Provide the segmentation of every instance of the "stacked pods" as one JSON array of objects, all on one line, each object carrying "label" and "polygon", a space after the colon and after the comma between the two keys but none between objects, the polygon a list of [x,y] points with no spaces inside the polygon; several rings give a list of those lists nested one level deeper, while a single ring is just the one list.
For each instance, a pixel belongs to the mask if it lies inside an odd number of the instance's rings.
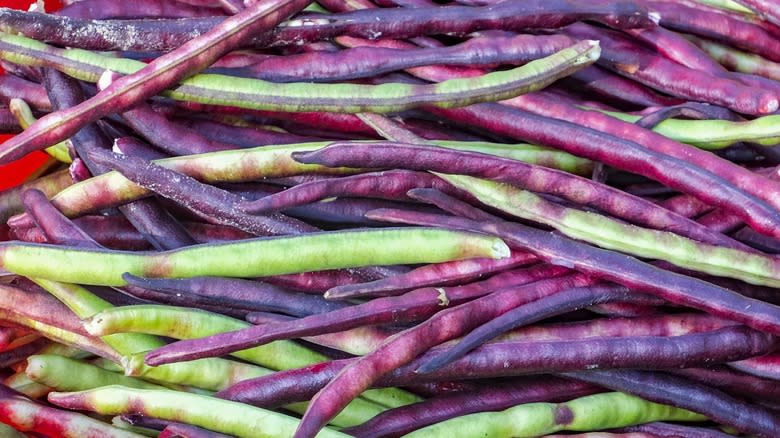
[{"label": "stacked pods", "polygon": [[771,2],[670,0],[528,1],[357,0],[348,2],[197,0],[119,2],[82,0],[53,13],[0,9],[0,130],[15,136],[0,145],[0,165],[42,149],[52,158],[22,186],[0,192],[0,412],[4,436],[103,437],[515,437],[553,436],[559,432],[598,436],[775,437],[780,429],[780,258],[780,115],[780,22]]}]

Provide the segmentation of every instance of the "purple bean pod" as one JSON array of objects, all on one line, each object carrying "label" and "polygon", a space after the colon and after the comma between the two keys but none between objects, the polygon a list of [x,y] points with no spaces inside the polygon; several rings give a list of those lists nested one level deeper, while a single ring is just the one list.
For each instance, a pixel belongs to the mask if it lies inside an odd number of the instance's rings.
[{"label": "purple bean pod", "polygon": [[535,257],[525,252],[513,251],[510,257],[501,260],[483,259],[474,259],[427,265],[402,274],[366,283],[342,285],[329,289],[324,296],[330,299],[340,299],[371,296],[384,296],[395,295],[415,289],[440,285],[448,285],[454,282],[471,282],[476,280],[480,277],[515,268],[535,262]]},{"label": "purple bean pod", "polygon": [[740,113],[755,115],[774,113],[780,106],[777,95],[759,88],[748,87],[738,82],[710,74],[703,71],[690,69],[663,58],[640,46],[628,38],[617,33],[578,23],[567,27],[564,31],[568,35],[578,39],[590,39],[599,40],[602,48],[602,54],[597,63],[619,74],[676,97],[694,101],[706,102],[726,107]]},{"label": "purple bean pod", "polygon": [[128,274],[124,276],[129,285],[177,295],[186,295],[203,300],[203,302],[216,307],[220,305],[240,307],[247,310],[277,312],[284,313],[300,317],[341,309],[347,305],[338,302],[328,301],[316,296],[291,292],[267,283],[256,281],[215,277],[199,277],[187,279],[152,279],[136,277]]},{"label": "purple bean pod", "polygon": [[780,428],[780,417],[776,413],[765,408],[747,403],[719,391],[681,377],[656,372],[624,370],[561,373],[565,376],[638,396],[647,400],[683,408],[700,413],[719,423],[733,427],[740,431],[768,438],[773,437]]},{"label": "purple bean pod", "polygon": [[693,221],[670,212],[649,201],[626,193],[606,185],[560,171],[517,161],[473,152],[457,151],[440,147],[408,145],[390,142],[367,145],[358,143],[336,142],[325,148],[310,152],[293,153],[293,159],[305,163],[314,163],[331,167],[342,166],[364,168],[405,168],[453,174],[463,174],[481,177],[519,186],[531,191],[556,195],[582,205],[591,206],[631,222],[654,228],[673,232],[696,240],[730,247],[741,246],[727,237],[697,225]]},{"label": "purple bean pod", "polygon": [[543,260],[561,265],[653,295],[675,304],[692,307],[720,317],[745,324],[758,330],[780,335],[780,307],[761,301],[743,296],[735,292],[701,280],[658,268],[630,256],[593,247],[556,234],[538,230],[515,223],[481,223],[459,218],[443,216],[429,216],[397,211],[377,211],[368,215],[372,218],[395,222],[421,224],[433,226],[480,231],[499,236],[512,248],[529,250]]},{"label": "purple bean pod", "polygon": [[567,401],[575,398],[603,391],[599,387],[547,376],[539,378],[522,378],[499,383],[472,391],[436,397],[417,403],[385,411],[359,426],[342,429],[343,433],[364,438],[397,437],[418,429],[447,419],[478,412],[499,411],[522,403]]}]

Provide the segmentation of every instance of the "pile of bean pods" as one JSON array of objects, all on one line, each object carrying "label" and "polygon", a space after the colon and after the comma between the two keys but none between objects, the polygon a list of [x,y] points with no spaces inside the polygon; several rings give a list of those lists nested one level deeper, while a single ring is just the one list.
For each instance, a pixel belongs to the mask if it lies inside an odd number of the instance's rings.
[{"label": "pile of bean pods", "polygon": [[16,134],[0,145],[0,165],[45,151],[49,161],[26,183],[0,192],[0,435],[11,437],[539,437],[778,437],[780,428],[780,4],[770,0],[242,0],[84,0],[67,2],[61,11],[0,9],[0,133]]}]

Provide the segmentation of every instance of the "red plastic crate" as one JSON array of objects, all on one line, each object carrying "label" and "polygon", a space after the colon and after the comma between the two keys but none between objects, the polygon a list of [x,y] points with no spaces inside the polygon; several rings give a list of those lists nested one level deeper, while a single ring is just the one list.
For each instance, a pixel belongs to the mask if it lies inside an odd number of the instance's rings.
[{"label": "red plastic crate", "polygon": [[[12,163],[5,165],[0,165],[0,190],[18,185],[25,181],[28,177],[47,161],[47,154],[40,152],[36,152]],[[27,10],[35,1],[27,0],[0,0],[0,6],[23,10]],[[59,9],[61,5],[60,1],[47,0],[45,3],[46,10],[49,12]],[[5,141],[11,136],[5,135],[0,135],[0,143]]]}]

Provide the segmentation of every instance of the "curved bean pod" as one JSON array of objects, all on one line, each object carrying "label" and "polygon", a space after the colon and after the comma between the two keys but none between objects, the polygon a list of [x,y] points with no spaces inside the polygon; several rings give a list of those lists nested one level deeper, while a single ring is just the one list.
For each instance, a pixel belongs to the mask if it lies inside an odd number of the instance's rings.
[{"label": "curved bean pod", "polygon": [[659,13],[661,26],[681,32],[694,34],[708,38],[750,51],[775,61],[780,61],[780,43],[774,35],[756,23],[749,22],[730,15],[700,8],[696,8],[676,2],[660,1],[647,1],[647,6]]},{"label": "curved bean pod", "polygon": [[[259,46],[285,46],[317,41],[342,35],[366,38],[407,38],[430,34],[467,34],[475,31],[491,29],[518,30],[560,27],[586,18],[607,23],[617,28],[636,27],[650,27],[655,25],[644,8],[632,2],[614,1],[584,4],[575,4],[562,0],[534,0],[520,3],[513,2],[482,8],[455,6],[442,7],[436,6],[411,11],[398,8],[357,11],[327,15],[317,14],[303,15],[270,31],[255,32],[255,37],[245,43]],[[0,12],[0,31],[23,34],[36,39],[64,46],[98,50],[172,50],[192,39],[204,34],[221,22],[224,18],[164,20],[118,20],[88,21],[37,13],[28,13],[2,8]]]},{"label": "curved bean pod", "polygon": [[[298,423],[297,419],[286,415],[242,404],[205,396],[172,391],[131,389],[119,386],[108,386],[85,391],[68,393],[49,393],[48,400],[53,404],[70,409],[88,410],[105,415],[118,415],[132,412],[143,414],[166,420],[182,421],[200,427],[246,438],[273,438],[292,435]],[[319,436],[323,438],[339,438],[348,436],[332,429],[324,428]]]},{"label": "curved bean pod", "polygon": [[[459,109],[435,110],[449,119],[480,126],[515,137],[533,138],[541,143],[551,145],[592,158],[598,157],[604,163],[643,175],[686,193],[693,194],[702,200],[716,206],[721,206],[748,221],[756,229],[768,235],[780,234],[780,226],[767,226],[780,220],[777,207],[778,197],[777,183],[719,158],[710,153],[683,146],[652,132],[595,112],[583,111],[557,103],[554,99],[530,95],[506,102],[532,108],[532,111],[546,113],[555,108],[550,118],[495,104],[481,104]],[[591,113],[607,119],[606,123],[602,120],[581,122],[582,113]],[[762,213],[750,216],[745,212],[754,207]],[[737,207],[732,196],[745,198]],[[581,125],[565,121],[559,118],[576,119]],[[734,194],[724,197],[725,190]],[[747,184],[748,179],[754,181],[751,186]],[[703,182],[693,184],[696,179]],[[773,202],[771,206],[764,200]]]},{"label": "curved bean pod", "polygon": [[[481,102],[500,100],[543,88],[556,80],[595,62],[601,52],[597,42],[582,41],[549,56],[510,70],[488,73],[480,77],[457,79],[426,85],[392,83],[376,85],[342,84],[273,83],[259,80],[211,74],[196,75],[182,81],[177,88],[161,93],[174,99],[214,105],[223,105],[249,109],[294,112],[318,111],[337,112],[395,112],[420,106],[455,107]],[[0,40],[0,57],[26,65],[51,65],[79,79],[96,82],[106,69],[128,75],[141,71],[145,64],[137,61],[104,57],[75,49],[57,49],[19,36],[1,35]],[[60,58],[64,65],[53,65],[51,58]],[[48,142],[57,142],[50,134]],[[62,129],[59,122],[56,127]]]},{"label": "curved bean pod", "polygon": [[[243,329],[251,325],[246,322],[218,314],[182,307],[155,305],[146,305],[124,306],[107,309],[93,316],[84,323],[87,331],[97,336],[104,336],[116,333],[144,333],[170,337],[177,339],[197,339],[215,334]],[[235,357],[276,370],[302,367],[310,364],[325,361],[326,357],[290,341],[278,341],[248,350],[235,352]]]},{"label": "curved bean pod", "polygon": [[198,277],[190,279],[159,279],[139,278],[126,274],[125,279],[130,285],[172,294],[186,295],[215,306],[234,306],[249,310],[284,313],[296,316],[305,316],[339,309],[347,306],[347,304],[325,300],[321,297],[308,294],[296,293],[264,282],[216,277]]},{"label": "curved bean pod", "polygon": [[[745,247],[697,224],[693,221],[672,213],[651,202],[586,178],[574,176],[567,173],[524,163],[480,154],[428,146],[418,146],[400,143],[386,142],[375,143],[368,147],[362,143],[336,142],[327,147],[307,153],[292,153],[293,160],[309,164],[374,168],[401,168],[476,176],[519,186],[531,191],[552,194],[583,205],[591,206],[625,220],[642,225],[676,233],[699,241],[731,247]],[[284,199],[284,191],[269,198],[262,198],[253,205],[271,205],[276,197]],[[328,180],[310,186],[329,186]]]},{"label": "curved bean pod", "polygon": [[728,108],[740,113],[758,115],[773,113],[780,107],[779,97],[774,93],[759,88],[746,86],[736,81],[685,67],[657,55],[635,43],[628,38],[617,33],[579,23],[567,27],[564,33],[580,40],[584,38],[599,40],[602,45],[603,56],[598,59],[599,64],[615,72],[663,92],[688,100],[711,103]]},{"label": "curved bean pod", "polygon": [[110,385],[119,385],[127,387],[146,389],[166,389],[165,387],[136,378],[109,371],[82,361],[52,354],[38,354],[29,356],[24,372],[31,380],[49,387],[58,391],[80,391]]},{"label": "curved bean pod", "polygon": [[458,65],[517,64],[548,56],[572,45],[574,41],[565,35],[517,35],[509,37],[498,36],[489,38],[477,37],[462,43],[447,47],[407,49],[399,49],[379,47],[360,47],[334,52],[312,52],[280,57],[269,57],[245,67],[227,70],[226,74],[255,78],[277,83],[288,82],[325,82],[349,80],[364,77],[371,77],[403,69],[432,64]]},{"label": "curved bean pod", "polygon": [[[780,122],[780,115],[768,115],[745,121],[715,120],[690,120],[668,119],[661,122],[651,129],[659,134],[674,140],[709,150],[719,150],[739,142],[745,141],[766,146],[774,146],[780,143],[780,131],[777,127]],[[620,120],[632,123],[637,122],[642,116],[613,112],[605,112],[603,113]]]}]

